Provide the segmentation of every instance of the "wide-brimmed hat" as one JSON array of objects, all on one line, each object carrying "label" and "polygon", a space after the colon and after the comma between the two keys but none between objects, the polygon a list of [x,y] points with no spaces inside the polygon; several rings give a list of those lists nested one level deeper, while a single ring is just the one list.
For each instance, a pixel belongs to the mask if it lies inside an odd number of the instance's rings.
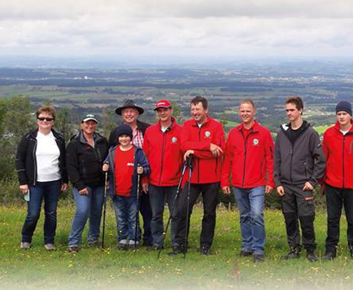
[{"label": "wide-brimmed hat", "polygon": [[138,111],[140,115],[143,114],[144,110],[144,109],[136,105],[136,103],[132,100],[127,100],[122,107],[120,107],[115,110],[116,114],[121,115],[123,109],[128,108],[134,108]]}]

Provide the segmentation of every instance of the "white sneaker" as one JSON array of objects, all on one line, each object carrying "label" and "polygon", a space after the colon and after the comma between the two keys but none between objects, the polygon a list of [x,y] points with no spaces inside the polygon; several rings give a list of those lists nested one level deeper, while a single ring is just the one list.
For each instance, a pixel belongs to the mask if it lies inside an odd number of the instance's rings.
[{"label": "white sneaker", "polygon": [[23,249],[27,250],[27,249],[31,248],[31,243],[27,242],[21,242],[20,244],[20,248]]},{"label": "white sneaker", "polygon": [[49,243],[47,244],[44,245],[44,246],[47,251],[52,251],[56,250],[55,246],[53,244]]}]

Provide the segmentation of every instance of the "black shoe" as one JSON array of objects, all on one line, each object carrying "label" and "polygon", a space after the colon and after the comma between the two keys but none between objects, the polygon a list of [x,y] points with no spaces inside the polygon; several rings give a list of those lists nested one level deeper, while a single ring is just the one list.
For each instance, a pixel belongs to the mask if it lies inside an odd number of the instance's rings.
[{"label": "black shoe", "polygon": [[281,256],[280,260],[287,260],[291,259],[298,258],[300,257],[300,253],[301,251],[300,247],[293,247],[295,248],[290,248],[290,251],[285,255]]},{"label": "black shoe", "polygon": [[318,258],[315,253],[314,250],[307,250],[306,257],[310,262],[314,262],[318,261]]},{"label": "black shoe", "polygon": [[325,252],[324,256],[321,257],[322,260],[327,260],[325,261],[332,260],[336,257],[336,253],[333,251],[326,251],[326,254]]},{"label": "black shoe", "polygon": [[154,244],[150,241],[145,240],[144,242],[143,240],[142,246],[145,247],[152,247],[153,245]]},{"label": "black shoe", "polygon": [[241,250],[239,254],[239,255],[243,257],[252,256],[253,254],[253,252],[252,251],[242,250]]},{"label": "black shoe", "polygon": [[206,256],[210,255],[210,247],[208,246],[201,246],[200,250],[200,254]]},{"label": "black shoe", "polygon": [[169,254],[168,252],[168,256],[172,256],[180,254],[182,254],[186,253],[187,250],[184,247],[180,246],[174,246],[173,248],[172,246],[172,250]]},{"label": "black shoe", "polygon": [[157,243],[152,243],[154,244],[150,247],[147,247],[147,250],[154,251],[152,250],[158,251],[164,248],[163,246]]},{"label": "black shoe", "polygon": [[253,259],[254,263],[261,263],[265,261],[265,259],[263,254],[253,254]]}]

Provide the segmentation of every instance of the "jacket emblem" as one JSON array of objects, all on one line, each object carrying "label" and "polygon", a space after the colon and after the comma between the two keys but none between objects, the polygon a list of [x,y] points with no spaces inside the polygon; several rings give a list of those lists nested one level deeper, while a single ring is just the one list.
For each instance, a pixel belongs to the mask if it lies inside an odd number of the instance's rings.
[{"label": "jacket emblem", "polygon": [[258,146],[259,145],[259,141],[256,137],[254,140],[253,138],[253,144],[254,146]]},{"label": "jacket emblem", "polygon": [[172,137],[172,143],[176,143],[177,141],[177,137]]},{"label": "jacket emblem", "polygon": [[208,138],[211,136],[211,132],[210,131],[206,131],[205,133],[205,137]]}]

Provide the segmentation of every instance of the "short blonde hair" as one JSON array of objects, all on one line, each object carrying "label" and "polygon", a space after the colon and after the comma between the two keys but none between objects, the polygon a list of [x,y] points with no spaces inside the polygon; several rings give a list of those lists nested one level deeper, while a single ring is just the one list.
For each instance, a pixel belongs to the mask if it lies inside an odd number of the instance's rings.
[{"label": "short blonde hair", "polygon": [[36,117],[38,118],[40,114],[44,112],[50,114],[55,121],[56,113],[56,112],[54,108],[55,107],[49,106],[43,106],[39,108],[38,108],[36,112]]}]

